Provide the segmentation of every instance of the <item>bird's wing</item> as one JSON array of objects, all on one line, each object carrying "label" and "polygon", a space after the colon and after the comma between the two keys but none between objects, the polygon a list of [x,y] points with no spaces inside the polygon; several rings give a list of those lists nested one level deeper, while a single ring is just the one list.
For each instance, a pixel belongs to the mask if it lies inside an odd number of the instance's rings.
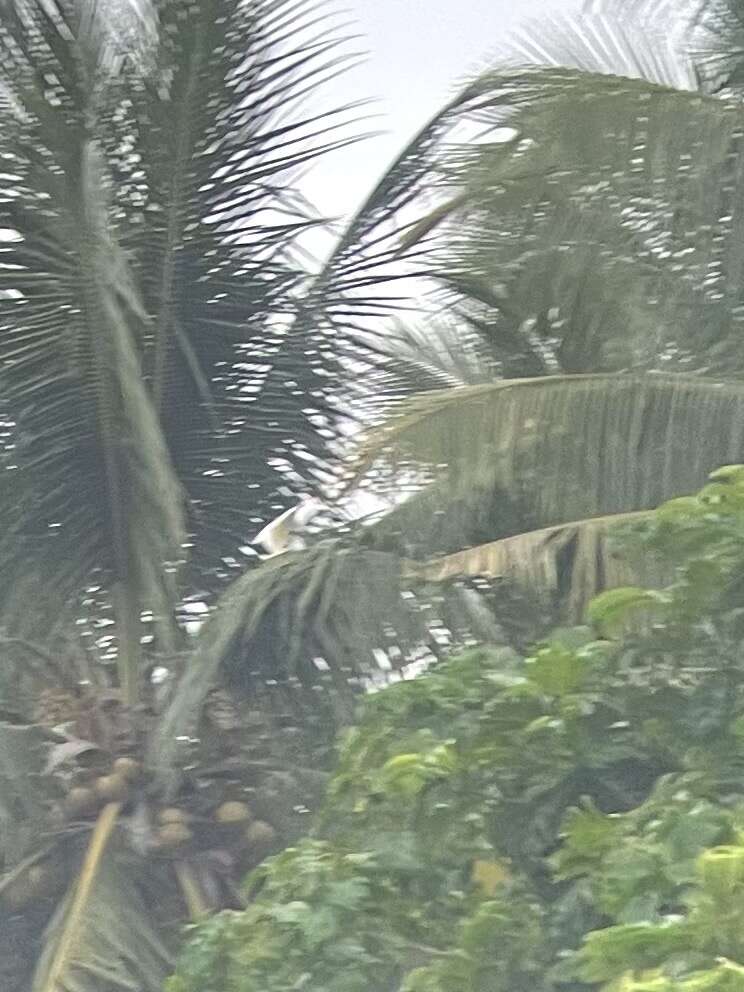
[{"label": "bird's wing", "polygon": [[262,545],[268,552],[273,554],[285,549],[291,532],[291,522],[294,511],[294,507],[283,513],[265,526],[254,538],[252,543]]},{"label": "bird's wing", "polygon": [[257,534],[252,543],[261,545],[272,555],[289,549],[291,534],[301,531],[305,524],[321,510],[322,505],[318,500],[308,499],[285,511],[267,525]]},{"label": "bird's wing", "polygon": [[291,524],[295,528],[299,529],[305,526],[314,517],[321,511],[323,505],[318,499],[308,499],[303,501],[294,508],[294,515]]}]

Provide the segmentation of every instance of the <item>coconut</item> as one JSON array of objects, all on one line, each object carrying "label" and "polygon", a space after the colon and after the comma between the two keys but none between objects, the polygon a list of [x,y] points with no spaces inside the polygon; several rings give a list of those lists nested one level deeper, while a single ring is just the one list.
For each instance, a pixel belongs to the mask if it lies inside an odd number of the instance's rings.
[{"label": "coconut", "polygon": [[120,774],[111,774],[97,778],[94,785],[97,795],[103,800],[107,802],[122,802],[126,800],[129,790],[129,785],[126,779]]},{"label": "coconut", "polygon": [[167,807],[160,810],[157,815],[158,822],[163,825],[173,823],[188,824],[190,820],[189,814],[185,811],[176,807]]},{"label": "coconut", "polygon": [[215,819],[220,823],[224,825],[236,825],[250,821],[253,817],[251,810],[245,803],[238,801],[228,801],[221,804],[216,810],[214,814]]},{"label": "coconut", "polygon": [[254,849],[261,852],[265,852],[273,846],[276,840],[276,832],[271,825],[263,821],[257,820],[247,826],[244,833],[244,840],[248,848]]},{"label": "coconut", "polygon": [[119,775],[130,782],[136,781],[142,775],[142,764],[137,760],[127,756],[121,756],[114,761],[113,768],[114,773]]},{"label": "coconut", "polygon": [[169,850],[180,848],[187,844],[191,840],[193,836],[192,832],[186,824],[182,822],[168,822],[160,826],[157,833],[158,848]]},{"label": "coconut", "polygon": [[89,787],[83,786],[74,786],[69,791],[65,797],[64,804],[65,812],[72,817],[85,817],[93,814],[97,808],[99,800],[95,791]]}]

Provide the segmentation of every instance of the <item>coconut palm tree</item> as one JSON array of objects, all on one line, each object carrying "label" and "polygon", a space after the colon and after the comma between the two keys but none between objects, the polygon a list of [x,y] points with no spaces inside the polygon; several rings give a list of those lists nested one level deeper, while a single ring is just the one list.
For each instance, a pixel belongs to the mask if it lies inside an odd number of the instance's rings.
[{"label": "coconut palm tree", "polygon": [[[296,829],[314,780],[282,769],[308,750],[297,725],[345,715],[377,659],[389,668],[452,636],[500,636],[484,600],[450,579],[465,575],[517,577],[579,611],[586,596],[620,573],[605,540],[612,523],[693,488],[719,463],[742,460],[740,354],[742,225],[738,216],[742,107],[737,95],[737,62],[712,56],[737,50],[722,7],[681,19],[681,42],[662,40],[645,5],[634,3],[635,31],[605,11],[581,21],[531,29],[540,46],[519,42],[421,129],[349,223],[320,272],[310,277],[301,255],[301,233],[319,221],[290,189],[292,177],[315,155],[352,139],[343,123],[357,111],[299,110],[303,98],[348,57],[330,43],[323,11],[301,0],[172,0],[102,7],[91,0],[4,0],[0,6],[0,152],[3,156],[0,373],[5,445],[2,554],[6,653],[0,730],[3,932],[39,959],[33,975],[8,978],[9,989],[157,989],[169,966],[175,921],[239,899],[235,875]],[[250,539],[297,494],[319,494],[339,511],[309,545],[251,567]],[[414,494],[377,520],[342,522],[351,485],[395,503],[404,486]],[[209,619],[194,636],[184,628],[185,609],[196,601],[210,604]],[[406,328],[395,325],[428,289],[434,313]],[[355,422],[381,421],[350,462]],[[224,682],[245,689],[245,701],[218,688]],[[268,721],[265,699],[281,701]]]},{"label": "coconut palm tree", "polygon": [[[153,670],[173,676],[190,650],[182,612],[194,598],[207,603],[251,557],[250,538],[298,491],[320,490],[340,422],[332,397],[317,384],[339,378],[340,355],[318,336],[288,331],[308,275],[301,235],[322,222],[294,189],[296,177],[319,155],[356,138],[357,107],[320,107],[314,91],[355,57],[327,11],[302,0],[212,0],[98,4],[93,0],[4,0],[0,6],[0,98],[3,186],[0,196],[0,349],[3,437],[2,615],[4,654],[0,683],[0,835],[3,989],[159,989],[170,964],[170,947],[184,899],[194,913],[231,899],[231,879],[243,855],[224,843],[245,829],[244,790],[260,779],[266,810],[249,846],[269,846],[305,800],[276,772],[282,746],[254,712],[251,732],[228,698],[212,695],[198,760],[212,766],[201,801],[210,840],[195,862],[189,855],[200,827],[176,812],[157,823],[147,776],[140,775],[140,758],[170,683],[150,679]],[[211,815],[225,799],[232,802],[218,824]],[[291,699],[278,717],[293,723]]]},{"label": "coconut palm tree", "polygon": [[[741,310],[742,224],[738,214],[741,166],[742,106],[737,91],[736,9],[719,4],[692,5],[687,13],[655,4],[617,2],[586,10],[579,21],[563,18],[528,26],[500,56],[500,68],[486,72],[422,129],[354,219],[312,291],[325,295],[325,309],[301,312],[294,333],[311,318],[331,336],[352,340],[361,384],[393,414],[365,438],[347,484],[390,493],[408,484],[419,491],[373,524],[272,563],[269,583],[256,571],[235,583],[230,607],[217,612],[163,724],[163,753],[185,713],[194,709],[215,672],[234,666],[242,673],[256,644],[294,672],[316,654],[361,679],[360,659],[387,646],[400,659],[453,619],[471,635],[484,613],[453,579],[476,576],[499,580],[499,596],[513,613],[504,581],[542,592],[563,615],[575,620],[595,591],[635,574],[614,552],[614,532],[661,501],[693,489],[719,464],[742,459]],[[384,322],[414,274],[433,288],[434,313],[402,331]],[[292,640],[282,638],[280,617],[288,618]]]},{"label": "coconut palm tree", "polygon": [[[322,296],[320,310],[307,303],[292,332],[301,335],[309,319],[335,340],[348,340],[369,416],[386,405],[392,417],[367,437],[351,475],[352,483],[389,493],[431,479],[429,484],[374,524],[271,564],[269,583],[256,571],[235,583],[231,608],[213,614],[198,664],[181,684],[179,720],[162,722],[169,740],[185,711],[193,710],[209,679],[267,644],[274,666],[300,670],[302,651],[352,668],[371,652],[391,643],[398,658],[464,607],[463,590],[450,581],[463,576],[518,579],[575,618],[598,588],[633,574],[613,553],[612,531],[662,500],[692,490],[719,464],[740,459],[742,225],[738,216],[742,109],[736,90],[736,11],[714,3],[674,12],[674,33],[664,5],[618,2],[527,27],[500,55],[499,68],[483,74],[420,131],[352,222],[308,297]],[[403,331],[385,321],[398,302],[421,292],[424,280],[434,295],[427,317]],[[434,606],[420,582],[447,583]],[[279,617],[291,618],[292,643],[281,637]],[[396,579],[405,604],[389,596]]]}]

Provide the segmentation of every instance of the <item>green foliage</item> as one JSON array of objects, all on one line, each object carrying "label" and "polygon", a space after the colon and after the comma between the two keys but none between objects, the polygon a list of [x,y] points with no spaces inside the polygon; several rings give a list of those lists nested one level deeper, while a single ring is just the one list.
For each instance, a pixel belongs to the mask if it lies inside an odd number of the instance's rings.
[{"label": "green foliage", "polygon": [[399,683],[368,697],[356,727],[346,735],[315,835],[264,864],[248,879],[249,909],[217,917],[197,928],[168,992],[261,992],[299,987],[430,992],[606,988],[608,992],[739,990],[744,978],[744,667],[740,661],[741,615],[735,599],[744,560],[744,472],[734,467],[718,471],[698,496],[662,506],[625,544],[676,563],[674,582],[653,597],[653,621],[633,632],[637,607],[649,603],[645,589],[620,589],[598,597],[589,613],[595,626],[558,630],[526,660],[505,649],[473,648],[413,681]]},{"label": "green foliage", "polygon": [[[0,19],[0,150],[4,158],[0,373],[5,439],[2,618],[13,637],[53,623],[75,633],[82,598],[92,626],[114,614],[116,627],[97,644],[107,662],[116,650],[125,701],[135,704],[153,653],[182,663],[195,642],[182,636],[175,615],[185,596],[218,602],[147,746],[158,789],[171,792],[180,756],[218,672],[238,685],[278,676],[292,688],[318,688],[315,660],[325,660],[340,714],[382,647],[406,661],[426,639],[417,620],[427,612],[456,635],[452,616],[466,600],[402,587],[430,570],[432,553],[467,549],[471,576],[485,559],[472,545],[488,541],[491,574],[534,580],[576,616],[596,590],[647,576],[616,577],[599,514],[621,517],[696,486],[713,465],[741,458],[744,385],[703,380],[703,374],[741,372],[740,234],[741,104],[686,91],[697,79],[648,36],[634,55],[626,37],[570,47],[568,66],[489,72],[423,127],[360,208],[315,279],[304,265],[299,237],[319,221],[290,190],[296,176],[319,153],[346,143],[347,106],[329,114],[302,106],[315,84],[346,63],[313,0],[152,0],[135,17],[86,0],[5,0]],[[402,987],[520,989],[576,979],[564,966],[584,933],[601,925],[661,927],[668,898],[698,927],[714,918],[695,897],[694,837],[683,853],[629,818],[664,773],[695,797],[684,826],[700,823],[704,844],[737,844],[735,814],[718,824],[719,797],[736,793],[741,776],[739,558],[740,468],[717,472],[699,499],[666,508],[648,539],[680,566],[678,580],[662,594],[635,587],[608,594],[592,608],[593,631],[558,633],[526,660],[490,650],[464,656],[421,685],[382,694],[347,741],[316,839],[274,861],[256,879],[249,911],[216,920],[192,946],[202,988]],[[329,493],[349,438],[348,420],[432,386],[451,386],[407,405],[364,451],[373,480],[388,496],[401,488],[382,462],[450,467],[430,490],[366,536],[368,555],[348,532],[242,576],[217,600],[259,526],[292,501],[291,491]],[[158,988],[165,955],[154,947],[151,966],[130,948],[144,942],[113,895],[142,923],[138,894],[112,883],[90,900],[78,982]],[[470,362],[377,344],[385,315],[401,310],[398,288],[411,274],[438,282],[462,337],[471,339]],[[50,810],[25,797],[11,747],[0,810],[8,861],[26,854],[23,817],[45,828]],[[654,934],[637,967],[660,969],[648,982],[667,981]],[[698,961],[721,986],[736,979],[734,964]],[[489,129],[513,125],[518,142],[488,141]],[[482,139],[467,150],[458,140],[475,122]],[[463,625],[467,636],[485,626],[472,607]],[[624,982],[622,953],[606,979]],[[697,369],[700,378],[645,373]]]},{"label": "green foliage", "polygon": [[[540,944],[544,941],[542,911],[537,901],[520,891],[504,889],[497,898],[485,900],[430,884],[422,851],[402,848],[396,857],[392,847],[374,852],[353,852],[328,842],[308,840],[287,850],[253,874],[247,885],[261,889],[245,912],[223,914],[201,925],[182,958],[180,973],[169,980],[166,992],[220,992],[228,989],[234,992],[296,988],[298,981],[322,990],[361,992],[370,988],[418,990],[460,988],[468,990],[540,988]],[[423,894],[427,888],[434,894],[430,902]]]},{"label": "green foliage", "polygon": [[[405,921],[402,914],[391,919],[381,912],[382,907],[395,905],[385,877],[380,874],[373,857],[342,852],[325,843],[309,841],[297,848],[285,851],[252,881],[265,883],[259,898],[243,913],[218,916],[204,925],[184,956],[184,970],[189,978],[175,977],[168,985],[169,992],[182,992],[195,986],[205,990],[228,988],[241,992],[257,989],[290,987],[304,973],[315,988],[364,990],[369,967],[389,972],[395,961],[388,944],[399,945],[404,939],[396,930]],[[215,961],[222,961],[224,966],[215,970]]]}]

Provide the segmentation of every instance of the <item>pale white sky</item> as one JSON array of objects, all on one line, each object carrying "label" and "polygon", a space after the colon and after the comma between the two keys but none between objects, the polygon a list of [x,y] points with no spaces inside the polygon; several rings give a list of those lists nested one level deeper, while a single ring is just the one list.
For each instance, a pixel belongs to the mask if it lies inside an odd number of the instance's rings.
[{"label": "pale white sky", "polygon": [[432,114],[478,69],[488,64],[488,53],[497,47],[515,23],[550,11],[578,9],[579,0],[347,0],[348,19],[356,24],[362,37],[354,47],[370,53],[365,63],[333,82],[324,94],[341,102],[372,97],[379,101],[370,111],[382,115],[367,127],[388,132],[329,157],[304,180],[303,191],[326,216],[346,215],[360,202],[395,155]]}]

